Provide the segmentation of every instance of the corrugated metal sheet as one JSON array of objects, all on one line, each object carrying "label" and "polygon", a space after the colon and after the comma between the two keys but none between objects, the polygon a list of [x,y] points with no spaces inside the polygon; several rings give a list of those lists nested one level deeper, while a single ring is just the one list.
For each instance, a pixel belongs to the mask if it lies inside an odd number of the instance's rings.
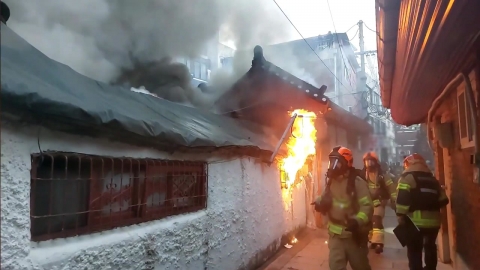
[{"label": "corrugated metal sheet", "polygon": [[1,99],[2,112],[18,116],[27,117],[36,123],[57,122],[56,129],[67,126],[69,131],[76,134],[100,136],[120,140],[136,145],[144,145],[148,141],[148,147],[155,147],[170,151],[189,148],[217,149],[221,147],[250,149],[256,154],[270,152],[275,148],[276,140],[268,140],[264,134],[252,131],[261,129],[256,125],[240,121],[206,111],[193,108],[148,95],[136,93],[126,88],[113,86],[93,80],[78,73],[69,67],[51,59],[39,51],[5,25],[1,24]]},{"label": "corrugated metal sheet", "polygon": [[377,29],[378,33],[377,40],[378,62],[380,84],[382,104],[387,108],[390,108],[390,96],[394,70],[395,66],[395,59],[397,40],[398,18],[400,7],[400,0],[376,0],[376,9]]},{"label": "corrugated metal sheet", "polygon": [[[382,96],[385,101],[393,101],[384,103],[390,107],[393,119],[399,124],[410,125],[424,121],[432,102],[448,83],[465,65],[474,48],[474,43],[480,32],[480,0],[403,0],[401,3],[398,29],[397,34],[397,44],[394,69],[393,84],[389,87],[388,69],[392,68],[391,64],[387,65],[385,59],[393,52],[388,52],[386,42],[384,48],[378,48],[383,50],[383,58],[379,58],[379,62],[383,62],[385,66],[380,68],[385,70],[381,78]],[[386,18],[379,17],[380,21],[389,21],[396,16],[385,12]]]}]

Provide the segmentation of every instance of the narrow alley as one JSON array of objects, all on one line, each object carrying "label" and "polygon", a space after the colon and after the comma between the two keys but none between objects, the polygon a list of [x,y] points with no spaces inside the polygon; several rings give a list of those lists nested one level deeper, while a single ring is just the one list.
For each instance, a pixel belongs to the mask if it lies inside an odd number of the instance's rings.
[{"label": "narrow alley", "polygon": [[[327,232],[323,230],[315,230],[309,229],[299,240],[298,244],[290,249],[286,249],[265,265],[258,270],[329,270],[328,259]],[[393,234],[393,229],[396,225],[396,218],[393,210],[388,209],[384,220],[386,233],[385,238],[385,250],[382,255],[378,255],[371,251],[369,255],[372,270],[385,270],[389,269],[404,270],[408,270],[408,263],[406,249],[401,246]],[[436,270],[448,270],[452,269],[450,266],[439,262]]]}]

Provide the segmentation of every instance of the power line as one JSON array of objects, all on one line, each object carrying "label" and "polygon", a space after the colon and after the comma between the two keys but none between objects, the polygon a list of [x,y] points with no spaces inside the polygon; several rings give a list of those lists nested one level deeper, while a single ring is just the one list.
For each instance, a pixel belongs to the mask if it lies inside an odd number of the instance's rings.
[{"label": "power line", "polygon": [[337,95],[331,97],[329,98],[334,98],[346,96],[351,96],[359,94],[361,94],[364,92],[351,92],[349,93],[345,93]]},{"label": "power line", "polygon": [[290,23],[308,46],[312,51],[329,71],[341,85],[347,89],[348,89],[329,68],[317,53],[313,48],[307,41],[298,29],[290,19],[280,6],[276,1],[277,0],[273,0],[273,1],[283,14]]},{"label": "power line", "polygon": [[[340,53],[341,53],[344,66],[344,68],[346,68],[345,61],[345,56],[344,56],[342,48],[343,46],[340,45],[340,41],[338,35],[335,24],[332,12],[331,11],[330,5],[328,0],[327,0],[327,4],[332,21],[332,23],[334,28],[335,34],[337,41],[338,46],[340,49]],[[357,96],[353,96],[357,101],[361,103],[362,102],[355,97]],[[350,91],[350,92],[354,92],[352,90],[348,89],[346,89]],[[348,39],[348,36],[347,37]]]},{"label": "power line", "polygon": [[[327,4],[331,18],[335,32],[337,33],[335,23],[331,9],[329,2],[329,0],[327,0]],[[344,46],[340,46],[340,41],[337,34],[336,36],[338,45],[339,45],[340,51],[342,55],[342,60],[345,61],[342,48]],[[386,110],[382,110],[382,112],[381,112],[387,120],[389,117],[389,112]],[[378,32],[375,31],[370,28],[364,24],[368,30],[375,32],[378,36]],[[348,40],[351,41],[356,36],[359,30],[357,28],[357,30],[353,37],[350,39]],[[359,102],[359,101],[355,96],[353,92],[354,91],[349,91],[352,92],[352,96]],[[379,114],[377,107],[376,110],[377,117],[380,116],[380,112]],[[373,80],[376,82],[376,87],[379,81]],[[353,28],[353,26],[347,31],[347,32]],[[372,106],[367,106],[367,108],[370,108]],[[345,68],[346,68],[345,62],[344,64]]]},{"label": "power line", "polygon": [[[358,25],[357,23],[353,25],[349,28],[349,29],[345,31],[345,33],[349,32],[352,28]],[[358,32],[358,29],[357,30]]]},{"label": "power line", "polygon": [[368,27],[365,23],[364,21],[364,26],[369,30],[377,34],[377,35],[380,34],[376,31]]},{"label": "power line", "polygon": [[351,39],[348,40],[351,41],[356,37],[356,36],[359,32],[359,30],[358,28],[354,35]]}]

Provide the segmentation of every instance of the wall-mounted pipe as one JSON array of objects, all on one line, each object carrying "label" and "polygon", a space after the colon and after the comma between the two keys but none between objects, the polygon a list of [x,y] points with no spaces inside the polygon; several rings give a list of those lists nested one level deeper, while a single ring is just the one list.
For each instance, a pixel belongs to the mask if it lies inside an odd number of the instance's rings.
[{"label": "wall-mounted pipe", "polygon": [[286,137],[288,133],[291,129],[297,117],[297,116],[300,117],[302,116],[299,116],[295,113],[296,114],[293,114],[285,130],[276,147],[269,160],[269,164],[273,163],[273,162],[281,147],[281,146],[285,140]]},{"label": "wall-mounted pipe", "polygon": [[462,72],[457,75],[444,89],[440,95],[435,99],[428,113],[427,122],[427,141],[431,149],[435,152],[435,150],[431,144],[432,137],[431,136],[431,129],[429,125],[432,121],[433,114],[439,106],[446,95],[452,90],[462,81],[465,83],[465,94],[470,110],[466,113],[470,113],[471,117],[471,122],[473,134],[474,145],[474,149],[473,164],[478,168],[477,175],[477,179],[480,179],[480,134],[478,134],[477,124],[478,124],[477,106],[474,98],[474,94],[472,85],[469,77],[467,73]]},{"label": "wall-mounted pipe", "polygon": [[[428,113],[427,120],[427,141],[431,150],[435,152],[432,145],[431,144],[431,132],[429,126],[429,125],[432,120],[433,114],[434,112],[438,107],[443,98],[452,90],[453,86],[457,85],[462,79],[466,82],[470,83],[470,88],[471,86],[468,76],[464,76],[462,73],[460,73],[451,81],[450,81],[439,96],[435,99]],[[479,32],[470,40],[478,40],[480,37],[480,32]],[[475,136],[477,137],[476,133]]]},{"label": "wall-mounted pipe", "polygon": [[477,180],[480,180],[480,149],[479,151],[480,143],[480,138],[477,127],[478,122],[477,107],[471,82],[468,74],[462,73],[462,76],[465,83],[465,87],[466,97],[470,109],[468,113],[472,114],[471,115],[471,122],[473,134],[474,146],[473,164],[477,169],[476,173],[477,175]]},{"label": "wall-mounted pipe", "polygon": [[460,83],[463,78],[461,73],[454,78],[454,79],[450,81],[441,93],[433,102],[431,107],[428,112],[426,124],[427,124],[427,141],[429,146],[434,153],[435,151],[431,143],[432,138],[430,124],[432,120],[433,114],[440,105],[445,96],[450,93],[451,90],[456,89],[453,87]]}]

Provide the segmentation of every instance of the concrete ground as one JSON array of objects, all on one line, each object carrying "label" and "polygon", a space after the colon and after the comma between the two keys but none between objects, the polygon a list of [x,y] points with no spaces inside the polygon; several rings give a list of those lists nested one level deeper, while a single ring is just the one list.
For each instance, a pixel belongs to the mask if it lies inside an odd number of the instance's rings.
[{"label": "concrete ground", "polygon": [[[259,269],[264,270],[329,270],[328,259],[327,232],[320,230],[310,230],[298,237],[299,241],[290,249],[283,248],[275,257]],[[394,213],[390,209],[385,217],[384,224],[386,233],[385,238],[385,248],[384,253],[379,255],[370,250],[369,256],[371,266],[373,270],[385,270],[389,269],[404,270],[408,270],[408,262],[406,254],[406,249],[401,246],[396,238],[393,234],[393,229],[396,225],[396,218]],[[450,266],[439,262],[436,270],[452,270]]]}]

